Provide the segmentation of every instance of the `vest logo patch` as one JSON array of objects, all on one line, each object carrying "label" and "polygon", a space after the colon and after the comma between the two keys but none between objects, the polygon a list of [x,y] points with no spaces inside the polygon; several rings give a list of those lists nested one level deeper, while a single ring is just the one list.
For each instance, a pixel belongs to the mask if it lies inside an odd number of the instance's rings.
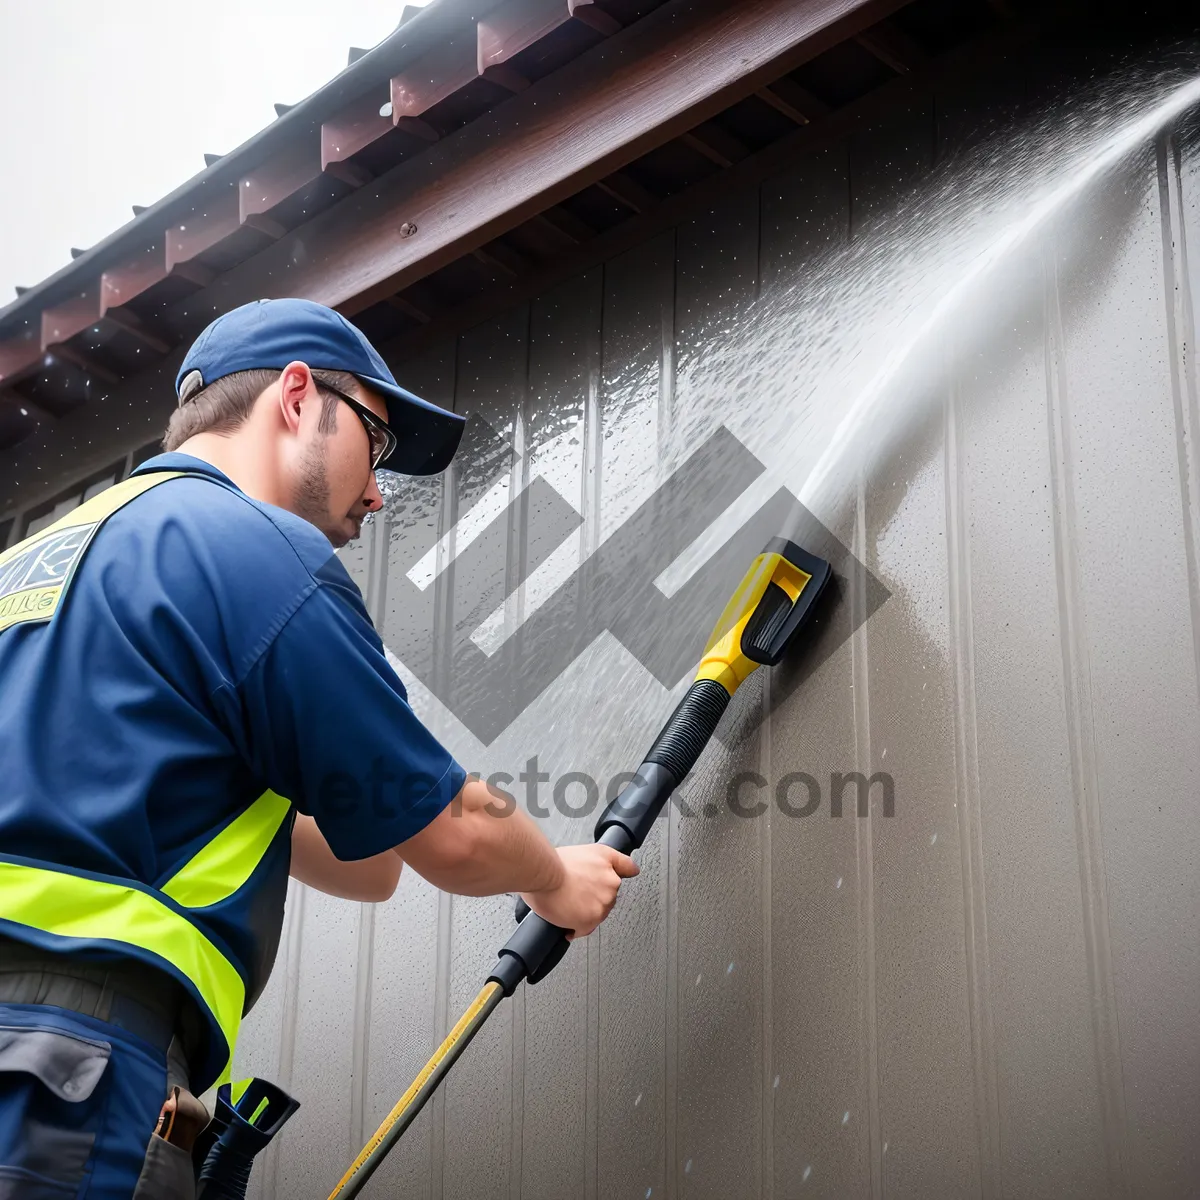
[{"label": "vest logo patch", "polygon": [[66,528],[14,549],[7,557],[0,559],[0,633],[15,624],[31,621],[48,621],[54,614],[67,588],[71,574],[99,523],[92,523]]}]

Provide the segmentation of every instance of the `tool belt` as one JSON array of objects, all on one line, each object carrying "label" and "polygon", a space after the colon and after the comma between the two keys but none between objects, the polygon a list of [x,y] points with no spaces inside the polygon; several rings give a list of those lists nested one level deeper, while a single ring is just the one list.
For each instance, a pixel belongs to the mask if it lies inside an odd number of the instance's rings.
[{"label": "tool belt", "polygon": [[253,1160],[300,1105],[277,1086],[256,1078],[219,1086],[212,1120],[201,1102],[188,1091],[188,1065],[203,1042],[207,1027],[198,1007],[181,985],[170,976],[132,958],[106,963],[86,963],[46,952],[0,935],[0,1004],[52,1005],[112,1024],[144,1040],[164,1054],[167,1064],[167,1088],[155,1129],[147,1132],[147,1158],[131,1200],[241,1200],[245,1195]]},{"label": "tool belt", "polygon": [[105,1022],[139,1037],[165,1056],[167,1064],[167,1089],[156,1129],[147,1131],[146,1163],[133,1200],[191,1200],[196,1195],[192,1147],[210,1120],[202,1103],[187,1090],[189,1050],[199,1045],[204,1033],[204,1021],[194,1002],[173,978],[132,958],[111,963],[84,963],[46,952],[0,935],[0,1004],[55,1006]]},{"label": "tool belt", "polygon": [[0,1003],[53,1005],[115,1025],[143,1039],[168,1057],[169,1070],[179,1073],[174,1082],[187,1085],[187,1062],[204,1037],[205,1024],[194,1002],[172,977],[132,958],[103,964],[80,962],[60,954],[51,954],[0,934]]}]

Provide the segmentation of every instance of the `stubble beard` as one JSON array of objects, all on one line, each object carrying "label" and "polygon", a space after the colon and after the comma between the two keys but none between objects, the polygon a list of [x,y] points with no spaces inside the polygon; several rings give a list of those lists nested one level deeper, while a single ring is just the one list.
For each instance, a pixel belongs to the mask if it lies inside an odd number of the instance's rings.
[{"label": "stubble beard", "polygon": [[301,464],[301,474],[295,497],[295,513],[316,526],[337,547],[345,544],[346,540],[342,531],[330,528],[330,490],[328,485],[325,456],[321,447],[314,443],[309,447]]}]

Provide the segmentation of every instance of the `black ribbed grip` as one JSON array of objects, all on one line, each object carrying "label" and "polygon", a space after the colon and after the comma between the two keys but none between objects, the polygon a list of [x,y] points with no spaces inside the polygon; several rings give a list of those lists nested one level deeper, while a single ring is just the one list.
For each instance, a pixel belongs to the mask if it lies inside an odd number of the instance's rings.
[{"label": "black ribbed grip", "polygon": [[741,650],[754,662],[767,662],[793,608],[792,599],[783,588],[773,582],[768,584],[765,592],[747,623],[741,637]]},{"label": "black ribbed grip", "polygon": [[677,782],[681,782],[692,768],[715,730],[731,696],[720,683],[711,679],[700,679],[692,683],[687,692],[660,732],[644,761],[659,764],[666,768]]}]

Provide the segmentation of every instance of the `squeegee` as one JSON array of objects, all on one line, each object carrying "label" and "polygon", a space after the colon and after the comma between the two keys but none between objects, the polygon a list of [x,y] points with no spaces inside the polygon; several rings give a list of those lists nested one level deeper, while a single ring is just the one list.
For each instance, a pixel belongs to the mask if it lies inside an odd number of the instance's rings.
[{"label": "squeegee", "polygon": [[[604,810],[595,829],[595,840],[628,855],[641,847],[669,797],[689,773],[713,734],[734,692],[760,665],[777,665],[802,627],[833,572],[829,564],[782,538],[774,538],[754,561],[718,620],[693,682],[659,734],[633,778]],[[519,925],[503,948],[486,984],[338,1183],[328,1200],[346,1200],[357,1195],[502,999],[511,996],[521,981],[534,984],[545,978],[562,959],[570,944],[567,933],[521,905],[518,909]]]}]

